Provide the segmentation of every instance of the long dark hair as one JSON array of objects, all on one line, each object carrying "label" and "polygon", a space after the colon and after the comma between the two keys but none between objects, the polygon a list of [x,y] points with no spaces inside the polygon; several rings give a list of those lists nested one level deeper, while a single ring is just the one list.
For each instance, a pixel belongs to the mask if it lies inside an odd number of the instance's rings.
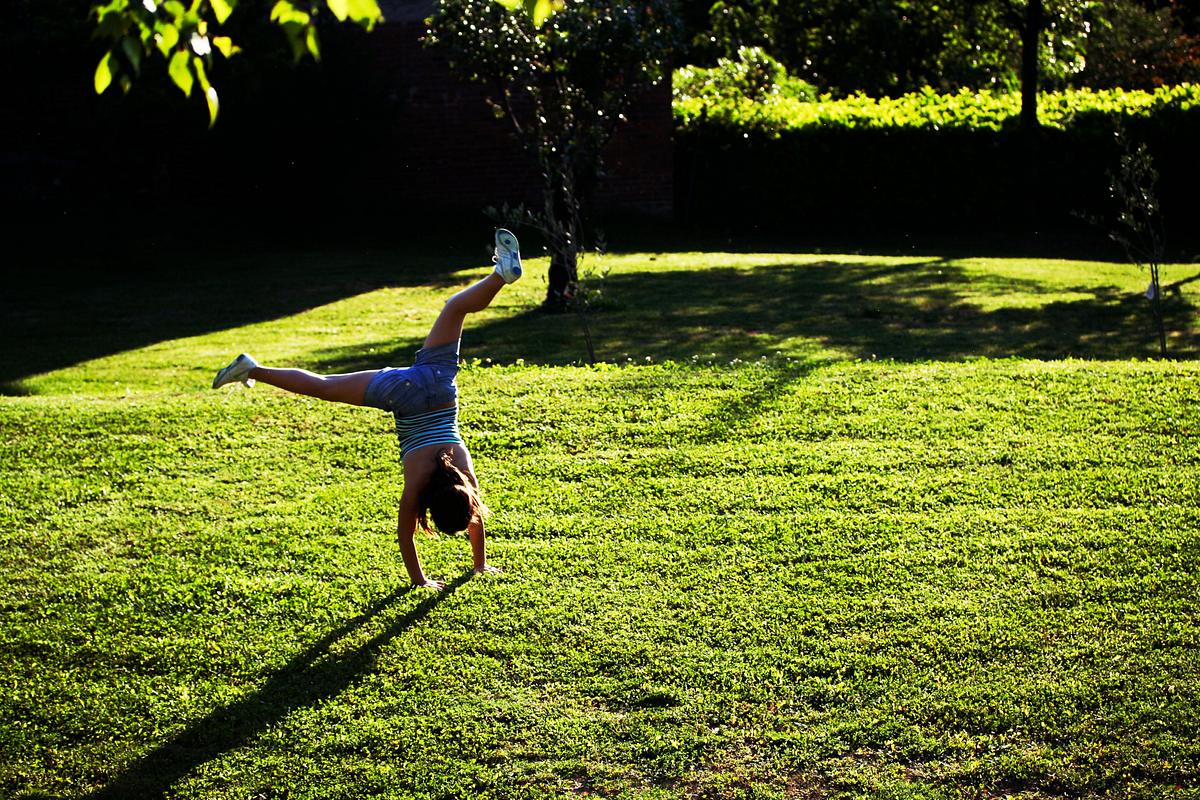
[{"label": "long dark hair", "polygon": [[419,497],[418,520],[425,531],[431,531],[430,520],[443,533],[453,534],[465,530],[474,519],[486,516],[488,512],[473,481],[453,463],[451,449],[443,449],[437,454],[435,467]]}]

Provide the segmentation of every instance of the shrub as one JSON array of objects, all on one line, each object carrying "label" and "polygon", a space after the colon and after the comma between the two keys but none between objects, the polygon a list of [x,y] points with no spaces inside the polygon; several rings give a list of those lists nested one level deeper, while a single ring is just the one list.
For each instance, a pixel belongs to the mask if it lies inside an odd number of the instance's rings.
[{"label": "shrub", "polygon": [[676,98],[676,213],[693,224],[778,233],[817,240],[825,236],[892,238],[916,233],[1008,242],[1027,235],[1059,247],[1062,232],[1085,236],[1075,214],[1099,216],[1108,212],[1106,171],[1119,157],[1113,131],[1119,122],[1153,149],[1162,178],[1160,192],[1177,256],[1190,257],[1200,242],[1194,220],[1200,213],[1200,164],[1195,157],[1194,142],[1200,140],[1200,86],[1184,85],[1150,92],[1078,91],[1047,94],[1042,99],[1043,130],[1032,140],[1019,130],[1019,98],[1014,95],[918,93],[891,100],[857,96],[834,102],[826,97],[810,104],[773,96],[761,102],[684,96]]},{"label": "shrub", "polygon": [[688,66],[675,70],[673,82],[676,103],[685,98],[703,98],[704,102],[719,102],[725,98],[741,98],[755,103],[781,98],[799,101],[816,100],[815,88],[802,80],[789,76],[785,67],[761,48],[744,46],[738,49],[738,60],[721,58],[714,68]]},{"label": "shrub", "polygon": [[[674,110],[677,129],[686,130],[716,126],[777,133],[810,128],[965,129],[1002,130],[1018,126],[1021,99],[1017,93],[993,93],[964,90],[955,94],[940,94],[930,89],[893,98],[874,98],[859,94],[836,100],[827,95],[807,101],[776,92],[754,99],[745,92],[719,91],[722,86],[729,88],[732,82],[709,81],[698,84],[693,68],[676,71],[681,79],[675,93]],[[1039,98],[1039,116],[1044,127],[1062,130],[1081,125],[1111,128],[1114,120],[1129,116],[1149,116],[1170,110],[1187,111],[1200,107],[1200,84],[1183,84],[1151,91],[1101,90],[1084,89],[1045,93]]]}]

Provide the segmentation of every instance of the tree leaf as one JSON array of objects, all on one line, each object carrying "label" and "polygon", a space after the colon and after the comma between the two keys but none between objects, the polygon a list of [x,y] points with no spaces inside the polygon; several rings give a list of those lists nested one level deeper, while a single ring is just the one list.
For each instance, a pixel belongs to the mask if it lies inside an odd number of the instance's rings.
[{"label": "tree leaf", "polygon": [[311,18],[309,14],[297,8],[288,0],[279,0],[272,9],[270,16],[271,20],[281,25],[286,25],[290,23],[305,25],[309,23]]},{"label": "tree leaf", "polygon": [[325,0],[325,4],[341,22],[351,19],[368,30],[372,29],[377,22],[383,18],[383,13],[379,11],[379,4],[374,0]]},{"label": "tree leaf", "polygon": [[219,110],[219,97],[214,87],[209,83],[202,58],[194,56],[191,63],[197,79],[204,93],[210,116],[210,129],[215,123]]},{"label": "tree leaf", "polygon": [[382,14],[376,0],[345,0],[348,15],[353,21],[370,31],[378,21],[382,19]]},{"label": "tree leaf", "polygon": [[114,39],[123,34],[128,30],[130,23],[128,16],[121,10],[110,8],[96,11],[98,20],[95,32],[95,37]]},{"label": "tree leaf", "polygon": [[112,54],[111,51],[104,53],[98,64],[94,76],[94,87],[97,94],[103,94],[111,84],[113,79],[112,66]]},{"label": "tree leaf", "polygon": [[111,0],[107,4],[101,3],[94,4],[89,14],[95,15],[98,20],[111,13],[118,13],[124,10],[128,4],[128,0]]},{"label": "tree leaf", "polygon": [[320,62],[320,47],[316,25],[308,25],[306,31],[305,40],[306,48],[316,61]]},{"label": "tree leaf", "polygon": [[305,42],[306,26],[295,22],[289,22],[280,24],[290,45],[292,50],[294,61],[299,62],[303,56],[306,48]]},{"label": "tree leaf", "polygon": [[124,53],[130,62],[134,69],[135,74],[140,74],[140,70],[142,57],[142,49],[129,37],[123,37],[121,41],[121,46]]},{"label": "tree leaf", "polygon": [[555,11],[557,7],[553,0],[524,0],[524,7],[526,12],[531,18],[535,27],[541,27],[547,18]]},{"label": "tree leaf", "polygon": [[234,45],[230,37],[221,36],[217,37],[212,37],[211,42],[212,47],[219,51],[227,58],[240,51],[240,48]]},{"label": "tree leaf", "polygon": [[521,0],[495,0],[501,5],[510,11],[515,11],[522,5]]},{"label": "tree leaf", "polygon": [[155,40],[159,50],[165,58],[169,56],[171,52],[178,44],[180,36],[178,28],[172,24],[167,22],[163,22],[156,25],[156,36]]},{"label": "tree leaf", "polygon": [[339,21],[345,21],[349,14],[349,0],[326,0],[329,9]]},{"label": "tree leaf", "polygon": [[210,85],[205,91],[205,95],[210,115],[210,129],[215,123],[219,110],[219,98],[216,89]]},{"label": "tree leaf", "polygon": [[172,56],[168,66],[168,73],[172,80],[186,96],[190,96],[193,87],[194,79],[191,71],[189,55],[185,49],[177,52]]},{"label": "tree leaf", "polygon": [[223,24],[233,11],[233,7],[237,0],[209,0],[210,5],[219,24]]}]

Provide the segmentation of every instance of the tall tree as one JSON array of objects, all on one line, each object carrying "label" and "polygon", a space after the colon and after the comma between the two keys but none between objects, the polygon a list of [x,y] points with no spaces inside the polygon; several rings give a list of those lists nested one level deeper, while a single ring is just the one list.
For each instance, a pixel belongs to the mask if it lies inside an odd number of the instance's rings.
[{"label": "tall tree", "polygon": [[670,55],[678,40],[679,24],[672,0],[568,0],[545,22],[536,15],[510,13],[490,0],[440,0],[428,30],[427,42],[446,50],[454,70],[462,77],[483,83],[490,89],[489,101],[535,160],[543,177],[542,209],[523,213],[524,221],[542,231],[552,252],[546,307],[561,308],[573,298],[578,283],[578,255],[582,250],[586,207],[598,180],[603,150],[639,94],[668,75]]},{"label": "tall tree", "polygon": [[1038,129],[1037,103],[1040,86],[1046,77],[1062,84],[1080,73],[1086,65],[1087,42],[1092,28],[1102,17],[1105,11],[1104,4],[1093,0],[1002,0],[1007,6],[1006,16],[1011,26],[1018,32],[1021,44],[1020,78],[1021,90],[1021,126],[1026,132]]},{"label": "tall tree", "polygon": [[1021,66],[1021,127],[1028,132],[1035,131],[1039,126],[1037,111],[1038,88],[1040,71],[1039,52],[1045,20],[1044,0],[1026,0],[1024,12],[1019,27],[1020,32],[1022,57]]}]

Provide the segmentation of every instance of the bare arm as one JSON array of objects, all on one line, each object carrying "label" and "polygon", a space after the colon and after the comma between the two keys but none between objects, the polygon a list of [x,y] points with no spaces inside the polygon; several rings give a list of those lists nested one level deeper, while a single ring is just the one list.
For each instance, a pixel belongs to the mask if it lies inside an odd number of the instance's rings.
[{"label": "bare arm", "polygon": [[499,573],[499,569],[488,564],[486,560],[485,535],[485,528],[482,519],[475,517],[468,526],[468,530],[472,551],[474,572],[478,574]]},{"label": "bare arm", "polygon": [[440,589],[444,587],[444,583],[426,578],[424,574],[415,545],[414,536],[417,526],[417,499],[408,492],[407,486],[400,503],[397,533],[397,537],[402,556],[411,581],[414,586]]},{"label": "bare arm", "polygon": [[[474,573],[479,574],[499,573],[501,570],[487,563],[485,542],[486,538],[484,521],[480,516],[476,515],[468,525],[468,534],[471,544]],[[464,445],[457,448],[457,454],[461,455],[462,461],[460,466],[478,493],[479,485],[473,467],[473,463],[469,452]]]}]

